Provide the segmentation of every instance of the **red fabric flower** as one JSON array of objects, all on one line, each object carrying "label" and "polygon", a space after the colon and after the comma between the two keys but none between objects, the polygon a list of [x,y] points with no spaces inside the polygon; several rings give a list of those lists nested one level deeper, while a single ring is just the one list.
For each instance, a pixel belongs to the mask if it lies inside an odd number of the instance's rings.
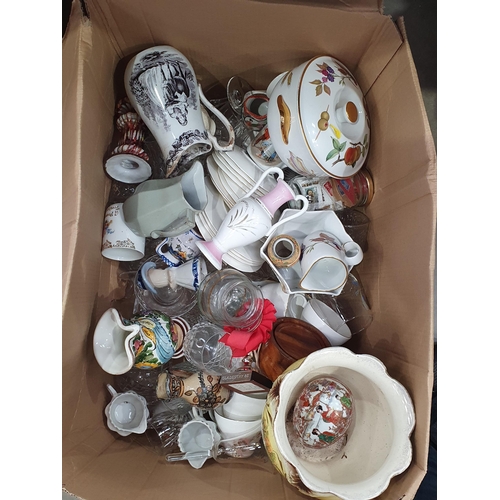
[{"label": "red fabric flower", "polygon": [[270,332],[276,319],[276,310],[274,306],[268,299],[264,299],[263,313],[261,322],[257,328],[251,332],[236,329],[235,327],[225,326],[223,331],[227,332],[219,341],[229,346],[232,350],[232,357],[244,357],[250,352],[258,348],[259,345],[266,342],[270,337]]}]

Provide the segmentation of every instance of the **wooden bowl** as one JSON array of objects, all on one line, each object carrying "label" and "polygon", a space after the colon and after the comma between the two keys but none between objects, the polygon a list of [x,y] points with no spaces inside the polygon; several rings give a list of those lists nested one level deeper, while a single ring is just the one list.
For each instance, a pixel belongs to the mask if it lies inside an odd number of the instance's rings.
[{"label": "wooden bowl", "polygon": [[322,348],[330,347],[331,345],[325,336],[314,326],[302,320],[288,317],[284,317],[276,320],[269,340],[261,347],[258,358],[258,367],[262,374],[273,381],[287,368],[296,361]]}]

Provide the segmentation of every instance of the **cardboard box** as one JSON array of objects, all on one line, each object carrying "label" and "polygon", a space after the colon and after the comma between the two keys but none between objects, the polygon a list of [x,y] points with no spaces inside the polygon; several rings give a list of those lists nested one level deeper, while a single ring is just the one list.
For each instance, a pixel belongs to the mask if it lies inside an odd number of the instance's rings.
[{"label": "cardboard box", "polygon": [[112,137],[115,100],[114,73],[120,60],[149,46],[167,44],[176,47],[191,60],[203,88],[239,74],[257,88],[264,88],[273,77],[319,54],[330,54],[347,64],[365,91],[372,122],[372,141],[367,164],[375,179],[375,196],[367,211],[372,222],[369,237],[369,250],[358,269],[376,317],[367,331],[355,337],[346,348],[378,357],[386,365],[388,372],[408,389],[416,408],[416,427],[412,437],[414,456],[409,469],[393,479],[381,498],[411,500],[426,472],[432,384],[436,197],[435,150],[403,24],[382,15],[376,0],[341,2],[332,1],[192,0],[188,3],[148,0],[86,0],[84,15],[79,1],[74,3],[63,45],[63,413],[62,425],[63,488],[84,499],[158,499],[203,498],[207,500],[233,499],[291,499],[305,498],[277,474],[243,466],[223,466],[211,460],[200,470],[193,469],[185,462],[170,464],[135,439],[121,438],[107,429],[103,411],[110,398],[104,385],[113,380],[97,366],[92,349],[93,328],[102,313],[124,294],[117,277],[117,265],[100,257],[103,215],[111,182],[104,174],[103,157]]}]

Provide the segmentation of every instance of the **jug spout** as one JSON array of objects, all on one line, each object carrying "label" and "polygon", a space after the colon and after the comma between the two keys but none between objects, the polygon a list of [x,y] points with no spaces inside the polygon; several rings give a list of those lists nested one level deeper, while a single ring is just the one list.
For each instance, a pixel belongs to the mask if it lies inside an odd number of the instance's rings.
[{"label": "jug spout", "polygon": [[203,167],[200,161],[196,161],[190,169],[186,173],[182,175],[181,184],[185,200],[190,205],[191,209],[198,212],[201,211],[205,208],[208,201]]}]

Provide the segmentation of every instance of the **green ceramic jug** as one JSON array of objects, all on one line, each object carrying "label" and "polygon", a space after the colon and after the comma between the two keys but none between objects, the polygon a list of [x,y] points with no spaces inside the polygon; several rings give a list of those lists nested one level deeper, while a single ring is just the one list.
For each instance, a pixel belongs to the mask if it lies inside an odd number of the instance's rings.
[{"label": "green ceramic jug", "polygon": [[195,227],[195,215],[203,210],[207,203],[207,195],[203,167],[200,161],[195,161],[189,170],[180,176],[164,179],[153,179],[145,181],[137,187],[135,193],[123,203],[123,214],[126,225],[137,235],[154,238],[178,236]]}]

